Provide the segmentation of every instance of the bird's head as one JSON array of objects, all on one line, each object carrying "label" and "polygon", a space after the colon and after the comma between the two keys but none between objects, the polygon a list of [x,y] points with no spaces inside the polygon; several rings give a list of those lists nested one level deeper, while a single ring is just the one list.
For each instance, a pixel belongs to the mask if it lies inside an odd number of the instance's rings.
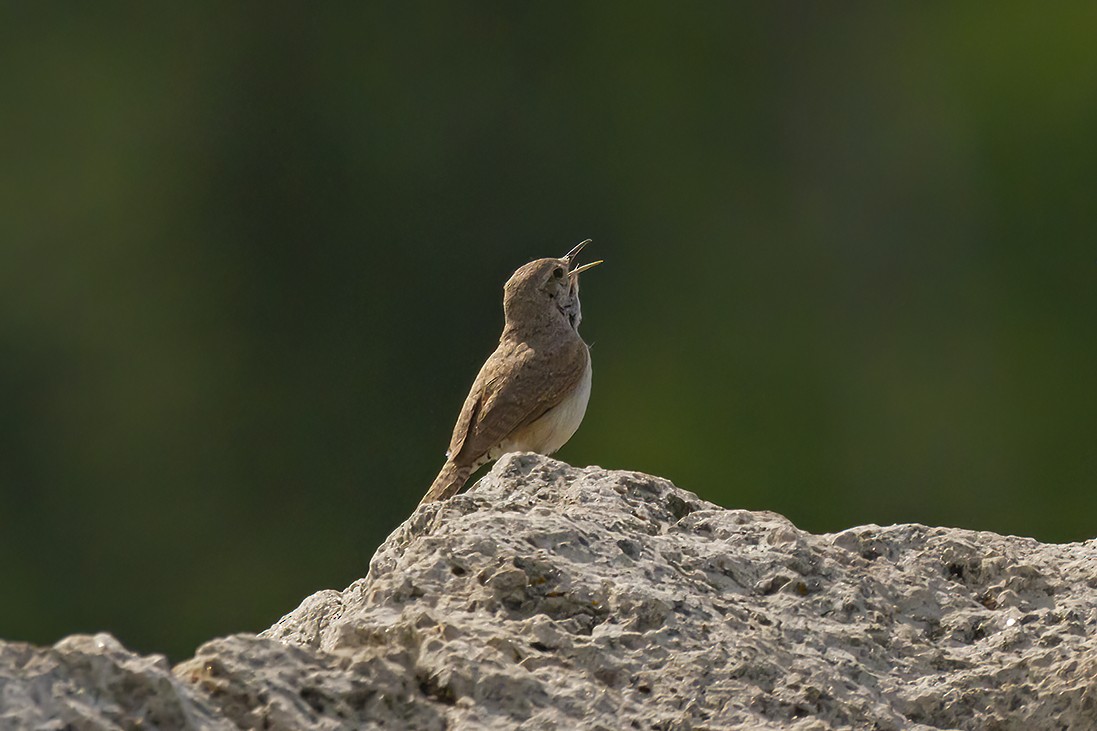
[{"label": "bird's head", "polygon": [[579,274],[601,263],[601,260],[575,267],[575,260],[578,254],[592,240],[586,239],[561,258],[543,258],[525,264],[512,275],[504,287],[504,311],[508,325],[528,321],[561,318],[577,331],[581,319],[581,311],[579,299]]}]

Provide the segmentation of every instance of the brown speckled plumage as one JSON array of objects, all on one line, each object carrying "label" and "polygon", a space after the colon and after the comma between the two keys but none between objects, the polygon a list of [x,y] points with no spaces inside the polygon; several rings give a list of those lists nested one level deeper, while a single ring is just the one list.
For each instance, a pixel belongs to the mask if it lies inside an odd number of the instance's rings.
[{"label": "brown speckled plumage", "polygon": [[508,451],[532,451],[550,455],[568,440],[581,421],[590,389],[590,352],[578,332],[581,315],[579,300],[579,272],[595,264],[568,270],[585,241],[563,258],[534,260],[516,271],[504,287],[505,326],[498,346],[480,370],[457,419],[444,466],[421,502],[445,499],[458,492],[476,468]]}]

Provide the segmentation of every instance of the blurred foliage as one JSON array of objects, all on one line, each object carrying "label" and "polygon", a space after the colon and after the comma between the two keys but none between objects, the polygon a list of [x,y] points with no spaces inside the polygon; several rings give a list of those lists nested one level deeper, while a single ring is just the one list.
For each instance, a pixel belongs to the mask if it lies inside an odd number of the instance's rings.
[{"label": "blurred foliage", "polygon": [[111,630],[132,647],[184,656],[209,636],[266,627],[309,593],[363,576],[375,546],[410,512],[435,474],[464,394],[501,329],[501,286],[513,268],[592,236],[591,254],[608,261],[584,281],[584,335],[593,345],[595,385],[585,425],[559,455],[568,462],[655,472],[721,505],[779,511],[813,532],[912,520],[1071,541],[1094,536],[1097,390],[1097,144],[1097,6],[1009,4],[599,4],[5,3],[0,11],[0,535],[0,637],[48,643],[69,632]]}]

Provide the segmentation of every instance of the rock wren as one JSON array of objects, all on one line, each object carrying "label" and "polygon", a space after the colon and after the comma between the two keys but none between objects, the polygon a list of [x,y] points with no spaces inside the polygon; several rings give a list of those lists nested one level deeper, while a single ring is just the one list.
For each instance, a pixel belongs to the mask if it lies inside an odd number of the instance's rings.
[{"label": "rock wren", "polygon": [[574,268],[573,261],[590,240],[581,242],[562,258],[542,258],[518,268],[504,286],[504,309],[505,325],[498,346],[479,371],[455,425],[444,465],[420,504],[446,499],[461,489],[474,469],[509,452],[529,451],[550,455],[563,446],[579,427],[585,413],[591,386],[591,365],[588,347],[577,332],[581,319],[579,295],[579,274],[603,262],[597,261]]}]

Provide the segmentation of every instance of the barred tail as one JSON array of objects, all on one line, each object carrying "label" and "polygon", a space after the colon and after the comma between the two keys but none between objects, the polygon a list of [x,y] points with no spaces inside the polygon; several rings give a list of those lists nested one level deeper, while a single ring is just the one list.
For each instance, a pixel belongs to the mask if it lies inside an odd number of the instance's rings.
[{"label": "barred tail", "polygon": [[471,472],[471,466],[459,467],[451,461],[447,460],[426,494],[421,500],[420,505],[448,498],[454,495],[463,487]]}]

